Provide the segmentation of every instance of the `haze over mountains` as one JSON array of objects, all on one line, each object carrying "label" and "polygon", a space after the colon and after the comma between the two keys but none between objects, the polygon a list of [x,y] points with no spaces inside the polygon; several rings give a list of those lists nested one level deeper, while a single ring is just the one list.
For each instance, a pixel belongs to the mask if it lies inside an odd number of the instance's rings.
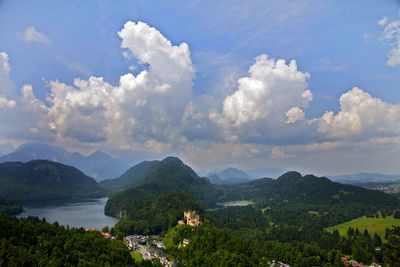
[{"label": "haze over mountains", "polygon": [[356,174],[352,174],[337,176],[328,176],[328,178],[341,183],[351,184],[368,183],[387,183],[400,182],[400,175],[393,174],[393,175],[388,174],[372,173],[358,173]]},{"label": "haze over mountains", "polygon": [[27,143],[22,145],[13,152],[0,157],[0,163],[5,162],[26,162],[39,159],[49,160],[76,167],[87,175],[99,181],[108,178],[116,177],[123,173],[128,167],[123,163],[103,152],[97,151],[86,157],[78,152],[71,153],[60,147],[50,145],[42,143]]},{"label": "haze over mountains", "polygon": [[254,178],[252,176],[241,170],[236,168],[229,167],[225,169],[208,175],[207,176],[207,177],[211,183],[216,184],[232,184],[236,183],[247,182]]}]

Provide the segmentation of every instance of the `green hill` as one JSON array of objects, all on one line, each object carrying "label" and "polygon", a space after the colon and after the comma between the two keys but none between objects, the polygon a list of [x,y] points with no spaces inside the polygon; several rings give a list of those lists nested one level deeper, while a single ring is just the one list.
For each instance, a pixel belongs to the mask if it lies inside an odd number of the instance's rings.
[{"label": "green hill", "polygon": [[168,157],[161,161],[142,162],[129,170],[122,176],[114,181],[104,181],[102,185],[106,184],[108,189],[112,188],[117,189],[124,186],[133,185],[133,187],[111,196],[107,202],[105,209],[105,214],[123,219],[115,226],[115,230],[127,233],[147,233],[157,234],[168,229],[170,227],[176,225],[177,221],[183,217],[183,211],[191,209],[201,212],[204,206],[208,207],[214,206],[217,201],[219,191],[205,178],[201,178],[189,167],[183,163],[180,159],[173,157]]},{"label": "green hill", "polygon": [[151,168],[155,167],[160,161],[144,161],[127,170],[124,174],[119,177],[112,179],[107,179],[100,182],[100,185],[105,188],[109,191],[119,191],[130,188],[140,183],[145,181]]},{"label": "green hill", "polygon": [[[173,157],[168,157],[161,161],[145,161],[133,167],[120,177],[112,180],[105,180],[99,184],[109,191],[116,191],[124,189],[129,189],[122,194],[127,196],[136,194],[138,190],[147,194],[154,195],[158,195],[169,192],[179,192],[193,195],[197,199],[206,207],[214,205],[217,201],[217,197],[218,193],[215,185],[213,185],[205,178],[200,177],[188,166],[183,163],[179,158]],[[115,197],[111,197],[109,201],[114,201]]]},{"label": "green hill", "polygon": [[77,169],[73,167],[50,161],[44,160],[36,160],[25,163],[17,162],[8,162],[0,164],[0,197],[20,201],[24,203],[60,200],[67,200],[83,198],[98,197],[104,195],[103,191],[98,185],[94,179],[87,176]]},{"label": "green hill", "polygon": [[183,219],[183,212],[189,210],[195,210],[201,214],[203,210],[202,206],[192,195],[180,193],[172,192],[167,193],[156,196],[144,193],[139,190],[135,191],[125,191],[115,196],[112,200],[107,202],[105,209],[105,214],[120,217],[121,219],[114,227],[115,231],[119,231],[128,234],[136,233],[137,234],[158,234],[163,231],[167,230],[171,227],[177,225],[178,220]]},{"label": "green hill", "polygon": [[340,205],[344,206],[355,205],[360,205],[373,208],[395,207],[399,206],[399,199],[379,191],[368,190],[360,187],[333,182],[325,177],[317,177],[313,175],[302,176],[300,173],[292,171],[286,173],[275,180],[268,178],[259,179],[250,182],[237,185],[223,186],[225,194],[222,200],[240,200],[245,199],[254,201],[260,206],[276,205],[295,206],[299,205],[313,207],[318,207]]}]

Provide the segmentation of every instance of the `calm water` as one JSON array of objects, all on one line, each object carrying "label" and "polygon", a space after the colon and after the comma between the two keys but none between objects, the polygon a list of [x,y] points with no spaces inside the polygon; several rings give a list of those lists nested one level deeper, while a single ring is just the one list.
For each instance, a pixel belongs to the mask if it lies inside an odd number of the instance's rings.
[{"label": "calm water", "polygon": [[226,203],[218,203],[217,205],[224,207],[242,207],[251,205],[255,204],[251,201],[240,201],[242,202]]},{"label": "calm water", "polygon": [[20,217],[37,216],[41,218],[45,217],[47,222],[52,223],[56,221],[60,224],[65,226],[68,225],[72,228],[73,227],[95,228],[100,230],[107,225],[110,227],[114,226],[118,221],[118,219],[104,215],[104,207],[108,198],[97,199],[73,203],[68,203],[62,204],[30,207],[24,206],[25,211],[17,216]]}]

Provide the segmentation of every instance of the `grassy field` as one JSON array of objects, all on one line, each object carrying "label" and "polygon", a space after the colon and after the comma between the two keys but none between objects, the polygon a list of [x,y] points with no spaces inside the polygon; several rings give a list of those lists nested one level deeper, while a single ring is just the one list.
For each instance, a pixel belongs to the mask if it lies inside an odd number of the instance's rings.
[{"label": "grassy field", "polygon": [[360,229],[358,230],[362,233],[366,228],[371,236],[376,232],[382,238],[384,238],[385,232],[385,228],[391,229],[393,225],[400,226],[400,219],[394,219],[393,216],[388,216],[385,218],[380,217],[378,218],[368,218],[365,216],[337,225],[326,228],[325,230],[329,231],[338,230],[341,236],[347,235],[347,231],[349,227]]},{"label": "grassy field", "polygon": [[139,262],[143,261],[142,255],[138,252],[130,252],[131,256],[135,261],[135,262]]}]

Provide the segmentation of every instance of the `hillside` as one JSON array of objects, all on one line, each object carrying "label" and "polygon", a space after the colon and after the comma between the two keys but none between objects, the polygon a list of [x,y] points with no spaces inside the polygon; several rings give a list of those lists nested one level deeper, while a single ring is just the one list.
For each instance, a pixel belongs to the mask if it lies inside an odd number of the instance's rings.
[{"label": "hillside", "polygon": [[313,175],[302,176],[299,172],[288,172],[275,180],[268,178],[259,179],[246,183],[224,187],[225,195],[223,200],[236,200],[247,199],[252,200],[261,205],[273,204],[280,205],[299,205],[320,206],[343,205],[354,205],[354,204],[373,207],[391,207],[399,205],[399,199],[395,197],[385,194],[382,192],[370,190],[350,185],[342,184],[334,182],[324,177],[317,177]]},{"label": "hillside", "polygon": [[154,195],[170,192],[178,192],[190,194],[194,196],[207,207],[215,204],[217,200],[217,191],[215,186],[210,183],[206,178],[201,178],[188,166],[183,163],[179,158],[173,157],[168,157],[161,161],[146,161],[134,166],[121,176],[115,179],[102,181],[100,185],[110,191],[116,191],[133,187],[139,190]]},{"label": "hillside", "polygon": [[125,191],[111,199],[107,203],[105,209],[105,214],[111,216],[119,217],[121,219],[114,227],[116,231],[120,231],[126,234],[130,234],[134,233],[141,234],[158,234],[177,224],[178,220],[183,219],[183,212],[189,210],[194,210],[201,214],[203,207],[192,195],[173,192],[162,194],[158,196],[148,194],[134,189],[129,191]]},{"label": "hillside", "polygon": [[151,175],[150,173],[152,168],[158,165],[159,161],[144,161],[127,170],[125,173],[118,177],[113,179],[107,179],[100,182],[100,185],[104,187],[110,191],[119,191],[130,188],[141,183],[145,181],[147,177]]},{"label": "hillside", "polygon": [[16,215],[22,212],[23,210],[22,204],[20,202],[11,200],[7,200],[2,198],[0,198],[0,214],[10,215],[8,216]]},{"label": "hillside", "polygon": [[0,157],[0,163],[7,162],[27,162],[33,160],[39,160],[39,159],[55,161],[64,164],[72,166],[79,169],[87,175],[93,177],[97,180],[102,180],[102,179],[115,177],[124,172],[128,168],[126,166],[104,152],[97,151],[87,157],[77,152],[71,153],[63,149],[63,148],[42,143],[27,143],[22,145],[12,153],[4,155]]},{"label": "hillside", "polygon": [[16,162],[8,162],[0,164],[0,197],[20,201],[24,203],[35,201],[43,201],[64,200],[93,197],[99,197],[105,194],[93,178],[88,177],[76,168],[58,163],[45,160],[34,160],[26,163]]}]

